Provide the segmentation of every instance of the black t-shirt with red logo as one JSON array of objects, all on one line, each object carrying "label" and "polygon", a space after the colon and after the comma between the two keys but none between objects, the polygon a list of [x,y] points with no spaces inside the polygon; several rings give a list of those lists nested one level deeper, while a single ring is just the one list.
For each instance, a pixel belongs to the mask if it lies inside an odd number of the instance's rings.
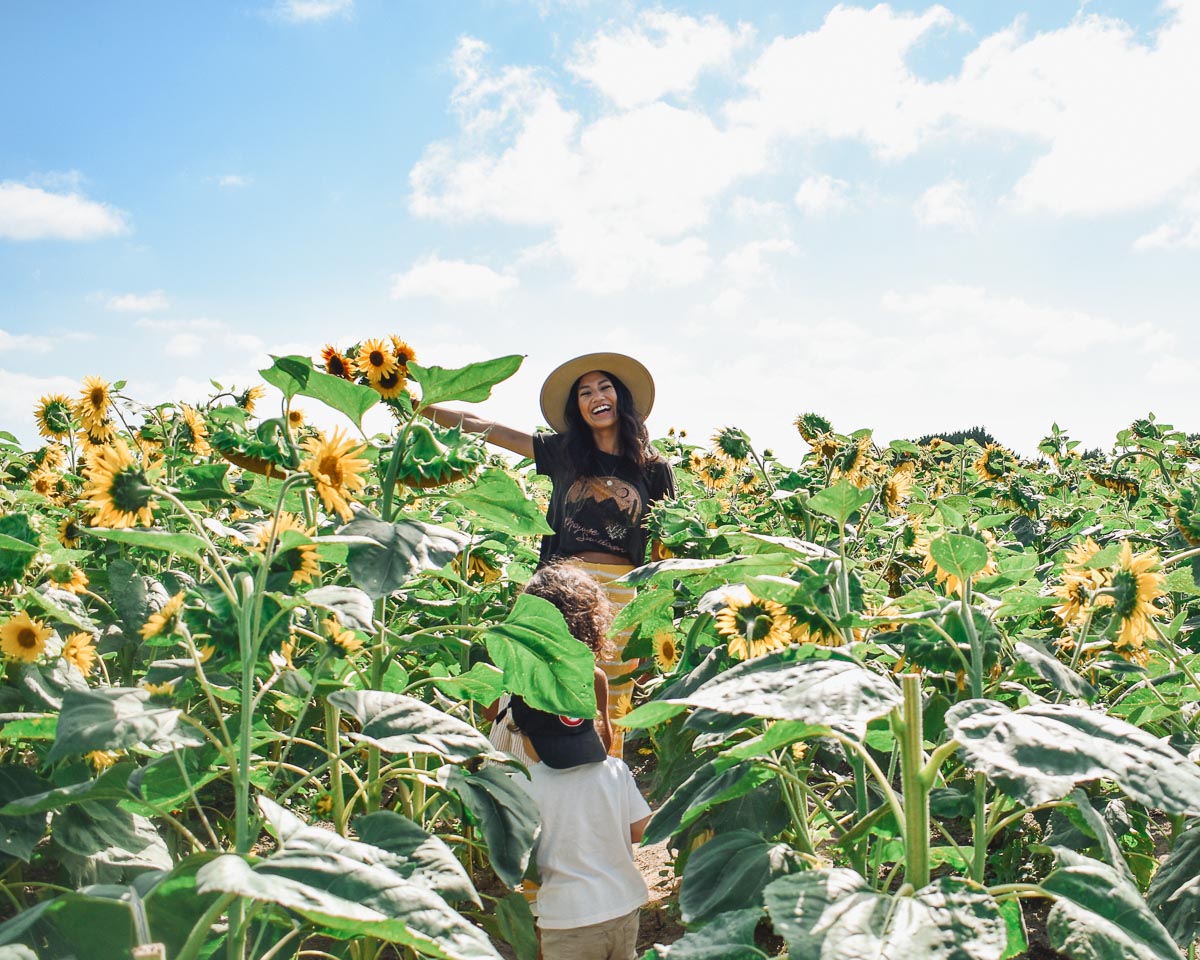
[{"label": "black t-shirt with red logo", "polygon": [[552,491],[546,518],[556,534],[542,538],[540,560],[543,564],[555,557],[570,556],[587,550],[627,556],[635,567],[645,562],[648,536],[643,524],[651,505],[659,499],[674,497],[674,479],[669,465],[659,458],[640,470],[623,458],[596,450],[597,474],[568,479],[566,464],[566,436],[559,434],[536,434],[533,439],[535,469],[552,480]]}]

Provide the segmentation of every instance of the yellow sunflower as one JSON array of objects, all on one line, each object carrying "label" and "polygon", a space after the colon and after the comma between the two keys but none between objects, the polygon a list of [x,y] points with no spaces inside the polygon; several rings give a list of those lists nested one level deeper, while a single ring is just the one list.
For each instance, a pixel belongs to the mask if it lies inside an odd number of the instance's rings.
[{"label": "yellow sunflower", "polygon": [[402,372],[402,368],[398,367],[393,371],[381,377],[377,380],[371,380],[370,385],[386,400],[395,399],[403,394],[407,386],[407,380]]},{"label": "yellow sunflower", "polygon": [[323,624],[327,633],[332,651],[343,657],[360,651],[364,645],[362,640],[354,630],[342,627],[336,618],[331,617],[324,620]]},{"label": "yellow sunflower", "polygon": [[839,448],[838,440],[834,434],[826,432],[817,435],[807,440],[819,463],[825,462],[833,459],[837,453]]},{"label": "yellow sunflower", "polygon": [[86,471],[87,483],[84,489],[84,497],[89,508],[95,511],[91,525],[115,528],[127,528],[139,525],[152,526],[154,501],[144,471],[135,461],[124,440],[119,439],[112,445],[93,453]]},{"label": "yellow sunflower", "polygon": [[0,650],[8,658],[28,663],[37,660],[44,650],[47,640],[54,631],[39,620],[31,619],[27,611],[23,610],[0,626]]},{"label": "yellow sunflower", "polygon": [[714,456],[724,461],[732,467],[739,468],[746,464],[751,454],[751,446],[749,438],[745,432],[736,427],[724,427],[712,436],[712,441],[714,448]]},{"label": "yellow sunflower", "polygon": [[882,500],[890,515],[896,515],[901,512],[901,502],[910,495],[914,480],[915,464],[911,461],[906,461],[899,464],[883,485]]},{"label": "yellow sunflower", "polygon": [[832,425],[826,418],[814,413],[806,413],[797,417],[794,424],[804,440],[812,445],[819,436],[832,433]]},{"label": "yellow sunflower", "polygon": [[[406,368],[408,363],[416,361],[416,354],[412,347],[402,339],[395,335],[391,335],[390,340],[391,346],[396,359],[401,368]],[[401,371],[407,376],[406,369]]]},{"label": "yellow sunflower", "polygon": [[305,412],[301,408],[295,407],[290,407],[287,416],[287,425],[293,431],[298,431],[304,427],[306,420]]},{"label": "yellow sunflower", "polygon": [[1159,570],[1158,550],[1153,549],[1134,556],[1130,542],[1125,540],[1116,566],[1112,571],[1110,585],[1111,595],[1100,598],[1106,606],[1111,605],[1121,625],[1113,644],[1115,651],[1125,659],[1143,666],[1150,659],[1145,640],[1153,633],[1152,620],[1162,616],[1163,612],[1153,602],[1166,593],[1163,587],[1164,576]]},{"label": "yellow sunflower", "polygon": [[334,376],[349,380],[353,380],[353,363],[333,346],[328,344],[322,349],[322,358],[325,371]]},{"label": "yellow sunflower", "polygon": [[660,671],[665,674],[673,672],[679,661],[680,654],[674,629],[668,627],[657,631],[653,638],[653,656]]},{"label": "yellow sunflower", "polygon": [[173,698],[175,689],[175,684],[171,681],[166,681],[159,683],[149,683],[143,680],[140,684],[142,689],[146,690],[152,700],[169,700]]},{"label": "yellow sunflower", "polygon": [[29,490],[55,504],[62,502],[64,492],[63,487],[63,476],[56,470],[49,467],[43,467],[28,475]]},{"label": "yellow sunflower", "polygon": [[497,582],[501,576],[500,570],[493,566],[480,554],[473,552],[469,555],[464,578],[469,581],[478,581],[488,584]]},{"label": "yellow sunflower", "polygon": [[610,719],[614,721],[618,720],[626,716],[632,712],[632,694],[627,692],[616,697],[610,701],[609,712]]},{"label": "yellow sunflower", "polygon": [[337,513],[347,523],[354,515],[348,503],[365,489],[365,480],[361,475],[370,467],[370,461],[356,456],[366,448],[364,444],[357,444],[336,427],[329,438],[322,436],[309,438],[302,445],[304,450],[310,454],[309,458],[301,462],[300,469],[312,475],[318,493],[327,510]]},{"label": "yellow sunflower", "polygon": [[727,605],[715,615],[717,632],[727,638],[730,655],[740,659],[755,658],[786,647],[791,643],[791,632],[795,623],[783,606],[774,601],[756,598],[747,589],[728,591]]},{"label": "yellow sunflower", "polygon": [[86,754],[85,757],[92,766],[95,771],[99,773],[112,767],[117,761],[121,755],[120,751],[95,750]]},{"label": "yellow sunflower", "polygon": [[182,424],[178,435],[180,440],[198,456],[206,456],[212,454],[212,449],[207,439],[208,433],[207,426],[203,418],[196,409],[186,404],[181,403],[179,407]]},{"label": "yellow sunflower", "polygon": [[107,409],[111,402],[110,384],[101,377],[86,376],[84,380],[77,407],[77,413],[85,428],[91,429],[95,426],[107,421]]},{"label": "yellow sunflower", "polygon": [[177,632],[180,622],[180,617],[186,597],[185,591],[181,591],[170,598],[162,608],[149,616],[139,632],[144,641],[154,637]]},{"label": "yellow sunflower", "polygon": [[355,357],[355,366],[358,373],[366,377],[372,385],[379,383],[384,377],[397,372],[398,362],[390,346],[381,339],[368,339],[361,344]]},{"label": "yellow sunflower", "polygon": [[117,434],[112,419],[103,419],[86,425],[76,435],[80,447],[85,455],[90,455],[93,451],[101,449],[111,444]]},{"label": "yellow sunflower", "polygon": [[870,483],[869,469],[871,465],[869,457],[870,438],[865,436],[839,448],[834,458],[834,470],[832,475],[833,479],[844,478],[860,489]]},{"label": "yellow sunflower", "polygon": [[50,394],[40,398],[38,407],[34,411],[40,435],[48,439],[57,439],[65,437],[71,433],[73,413],[71,401],[65,394]]},{"label": "yellow sunflower", "polygon": [[236,404],[244,410],[248,414],[253,415],[256,402],[266,396],[267,391],[264,385],[259,384],[246,389],[236,399]]},{"label": "yellow sunflower", "polygon": [[89,583],[88,577],[82,570],[67,563],[59,563],[49,569],[48,574],[48,579],[56,588],[76,594],[85,592]]},{"label": "yellow sunflower", "polygon": [[729,486],[734,480],[732,471],[727,464],[711,456],[705,456],[699,471],[699,478],[710,490],[720,490]]},{"label": "yellow sunflower", "polygon": [[1076,624],[1084,618],[1097,591],[1107,585],[1108,575],[1106,571],[1089,568],[1086,564],[1101,550],[1090,536],[1082,541],[1077,542],[1068,549],[1063,569],[1063,580],[1050,592],[1063,602],[1052,608],[1056,617],[1065,624]]},{"label": "yellow sunflower", "polygon": [[[290,583],[299,584],[311,582],[320,572],[317,543],[300,545],[286,552],[281,558],[292,571]],[[285,531],[293,531],[310,536],[316,531],[308,529],[299,517],[291,513],[284,511],[279,514],[276,530],[276,543]],[[271,539],[272,522],[268,520],[258,526],[255,548],[260,551],[265,551]]]},{"label": "yellow sunflower", "polygon": [[41,449],[37,462],[40,467],[60,469],[63,467],[66,457],[64,445],[58,443],[50,443]]},{"label": "yellow sunflower", "polygon": [[79,548],[82,531],[78,517],[72,516],[67,516],[58,524],[57,538],[62,545],[69,549]]},{"label": "yellow sunflower", "polygon": [[91,673],[98,659],[98,655],[94,638],[91,634],[84,632],[77,632],[72,634],[65,640],[61,653],[62,659],[74,666],[85,676]]},{"label": "yellow sunflower", "polygon": [[[844,645],[845,639],[839,632],[830,630],[823,625],[804,623],[795,623],[789,632],[793,643],[811,643],[819,646],[836,647]],[[855,639],[860,639],[861,631],[855,629]]]},{"label": "yellow sunflower", "polygon": [[988,443],[981,454],[975,461],[973,465],[975,471],[981,480],[989,482],[1000,480],[1016,467],[1016,460],[1012,453],[996,443]]}]

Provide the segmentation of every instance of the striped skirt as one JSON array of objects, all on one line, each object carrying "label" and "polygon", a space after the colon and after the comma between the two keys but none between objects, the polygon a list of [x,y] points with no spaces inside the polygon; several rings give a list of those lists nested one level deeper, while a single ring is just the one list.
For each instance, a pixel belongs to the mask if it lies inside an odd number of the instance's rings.
[{"label": "striped skirt", "polygon": [[[609,637],[612,649],[612,659],[597,659],[597,665],[601,667],[609,680],[609,718],[613,731],[613,740],[609,755],[620,758],[623,754],[624,728],[616,725],[614,721],[628,714],[632,710],[633,674],[639,666],[638,660],[626,661],[622,655],[632,633],[631,627]],[[637,594],[635,587],[614,582],[635,568],[628,564],[602,564],[576,558],[569,558],[571,563],[581,568],[600,584],[612,605],[614,616]]]}]

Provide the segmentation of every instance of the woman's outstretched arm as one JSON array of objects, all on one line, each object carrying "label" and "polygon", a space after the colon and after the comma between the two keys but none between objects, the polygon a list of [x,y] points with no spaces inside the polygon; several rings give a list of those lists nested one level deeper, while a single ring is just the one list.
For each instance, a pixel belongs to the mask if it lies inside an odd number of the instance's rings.
[{"label": "woman's outstretched arm", "polygon": [[420,409],[420,413],[442,426],[449,427],[460,426],[466,432],[483,434],[488,442],[527,458],[533,458],[532,434],[514,429],[476,416],[462,411],[449,410],[435,405],[430,405]]}]

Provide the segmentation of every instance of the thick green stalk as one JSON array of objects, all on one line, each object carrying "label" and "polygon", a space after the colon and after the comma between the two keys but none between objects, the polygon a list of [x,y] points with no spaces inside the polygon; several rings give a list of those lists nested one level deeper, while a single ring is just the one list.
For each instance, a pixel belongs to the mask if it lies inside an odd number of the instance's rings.
[{"label": "thick green stalk", "polygon": [[[971,872],[972,879],[982,884],[985,872],[988,843],[987,814],[987,784],[983,773],[977,773],[974,778],[974,799],[973,838],[974,854]],[[969,578],[963,581],[961,589],[961,610],[963,623],[971,646],[971,691],[973,699],[981,699],[983,695],[983,677],[984,671],[982,642],[975,627],[971,602],[972,584]]]},{"label": "thick green stalk", "polygon": [[333,805],[332,814],[335,827],[339,833],[344,833],[345,827],[344,817],[345,802],[342,778],[341,759],[339,748],[339,709],[326,700],[324,705],[326,749],[331,762],[330,775],[330,792]]},{"label": "thick green stalk", "polygon": [[919,674],[904,674],[901,678],[903,696],[902,719],[899,724],[901,736],[901,752],[900,756],[905,824],[905,880],[918,890],[930,883],[930,854],[929,843],[930,821],[928,788],[922,775],[925,761],[923,749],[923,724],[920,679]]}]

